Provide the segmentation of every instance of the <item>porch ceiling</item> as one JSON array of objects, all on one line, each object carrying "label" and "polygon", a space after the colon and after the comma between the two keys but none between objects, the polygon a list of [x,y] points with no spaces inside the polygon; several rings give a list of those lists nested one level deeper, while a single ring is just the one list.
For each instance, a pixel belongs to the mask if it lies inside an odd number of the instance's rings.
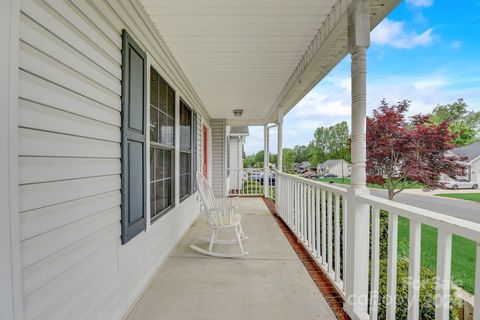
[{"label": "porch ceiling", "polygon": [[[290,92],[288,82],[308,47],[328,18],[339,6],[339,0],[245,0],[241,1],[225,0],[179,0],[175,1],[159,0],[140,0],[156,27],[202,100],[212,118],[233,119],[233,109],[244,109],[243,119],[266,119]],[[317,65],[315,75],[311,78],[317,82],[332,68],[346,53],[346,22],[341,27],[344,32],[336,32],[335,37],[341,40],[340,48],[336,40],[329,44],[334,50],[333,55],[324,56],[326,61]],[[372,0],[375,4],[395,1],[385,0]],[[295,88],[297,95],[307,93]],[[289,97],[292,103],[300,99]],[[338,20],[344,19],[343,14],[339,14]],[[306,87],[314,87],[311,82]],[[342,0],[345,4],[351,1]]]}]

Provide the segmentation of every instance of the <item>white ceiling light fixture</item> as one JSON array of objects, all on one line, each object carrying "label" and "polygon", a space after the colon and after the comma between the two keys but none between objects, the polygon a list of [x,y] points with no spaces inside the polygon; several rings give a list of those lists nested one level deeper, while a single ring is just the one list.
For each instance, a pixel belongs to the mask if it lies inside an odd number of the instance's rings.
[{"label": "white ceiling light fixture", "polygon": [[245,110],[242,109],[234,109],[233,112],[234,116],[237,117],[241,117],[243,115],[243,111]]}]

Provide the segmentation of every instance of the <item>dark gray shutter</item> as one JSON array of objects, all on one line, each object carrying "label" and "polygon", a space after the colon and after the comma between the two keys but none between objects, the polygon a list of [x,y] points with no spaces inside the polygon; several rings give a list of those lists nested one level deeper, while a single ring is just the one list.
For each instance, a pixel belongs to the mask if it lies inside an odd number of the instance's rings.
[{"label": "dark gray shutter", "polygon": [[122,243],[125,243],[144,230],[146,225],[146,112],[146,91],[147,73],[146,54],[133,40],[124,29],[122,35],[123,40],[122,55],[122,131]]}]

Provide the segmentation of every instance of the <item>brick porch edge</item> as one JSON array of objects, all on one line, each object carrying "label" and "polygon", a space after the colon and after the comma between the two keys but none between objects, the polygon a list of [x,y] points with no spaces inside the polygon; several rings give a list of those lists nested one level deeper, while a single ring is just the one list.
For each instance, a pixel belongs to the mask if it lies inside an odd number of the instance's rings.
[{"label": "brick porch edge", "polygon": [[262,198],[267,207],[297,255],[302,262],[314,282],[324,297],[331,308],[337,319],[350,319],[343,309],[343,300],[330,280],[317,264],[306,249],[298,242],[296,237],[290,229],[276,213],[275,204],[271,199]]}]

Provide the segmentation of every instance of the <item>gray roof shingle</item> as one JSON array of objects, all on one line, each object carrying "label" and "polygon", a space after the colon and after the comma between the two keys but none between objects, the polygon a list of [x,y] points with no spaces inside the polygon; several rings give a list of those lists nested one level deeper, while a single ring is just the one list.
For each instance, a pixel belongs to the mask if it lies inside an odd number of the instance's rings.
[{"label": "gray roof shingle", "polygon": [[454,149],[452,151],[454,154],[460,157],[465,157],[470,161],[474,160],[480,156],[480,141],[479,141],[466,146]]}]

